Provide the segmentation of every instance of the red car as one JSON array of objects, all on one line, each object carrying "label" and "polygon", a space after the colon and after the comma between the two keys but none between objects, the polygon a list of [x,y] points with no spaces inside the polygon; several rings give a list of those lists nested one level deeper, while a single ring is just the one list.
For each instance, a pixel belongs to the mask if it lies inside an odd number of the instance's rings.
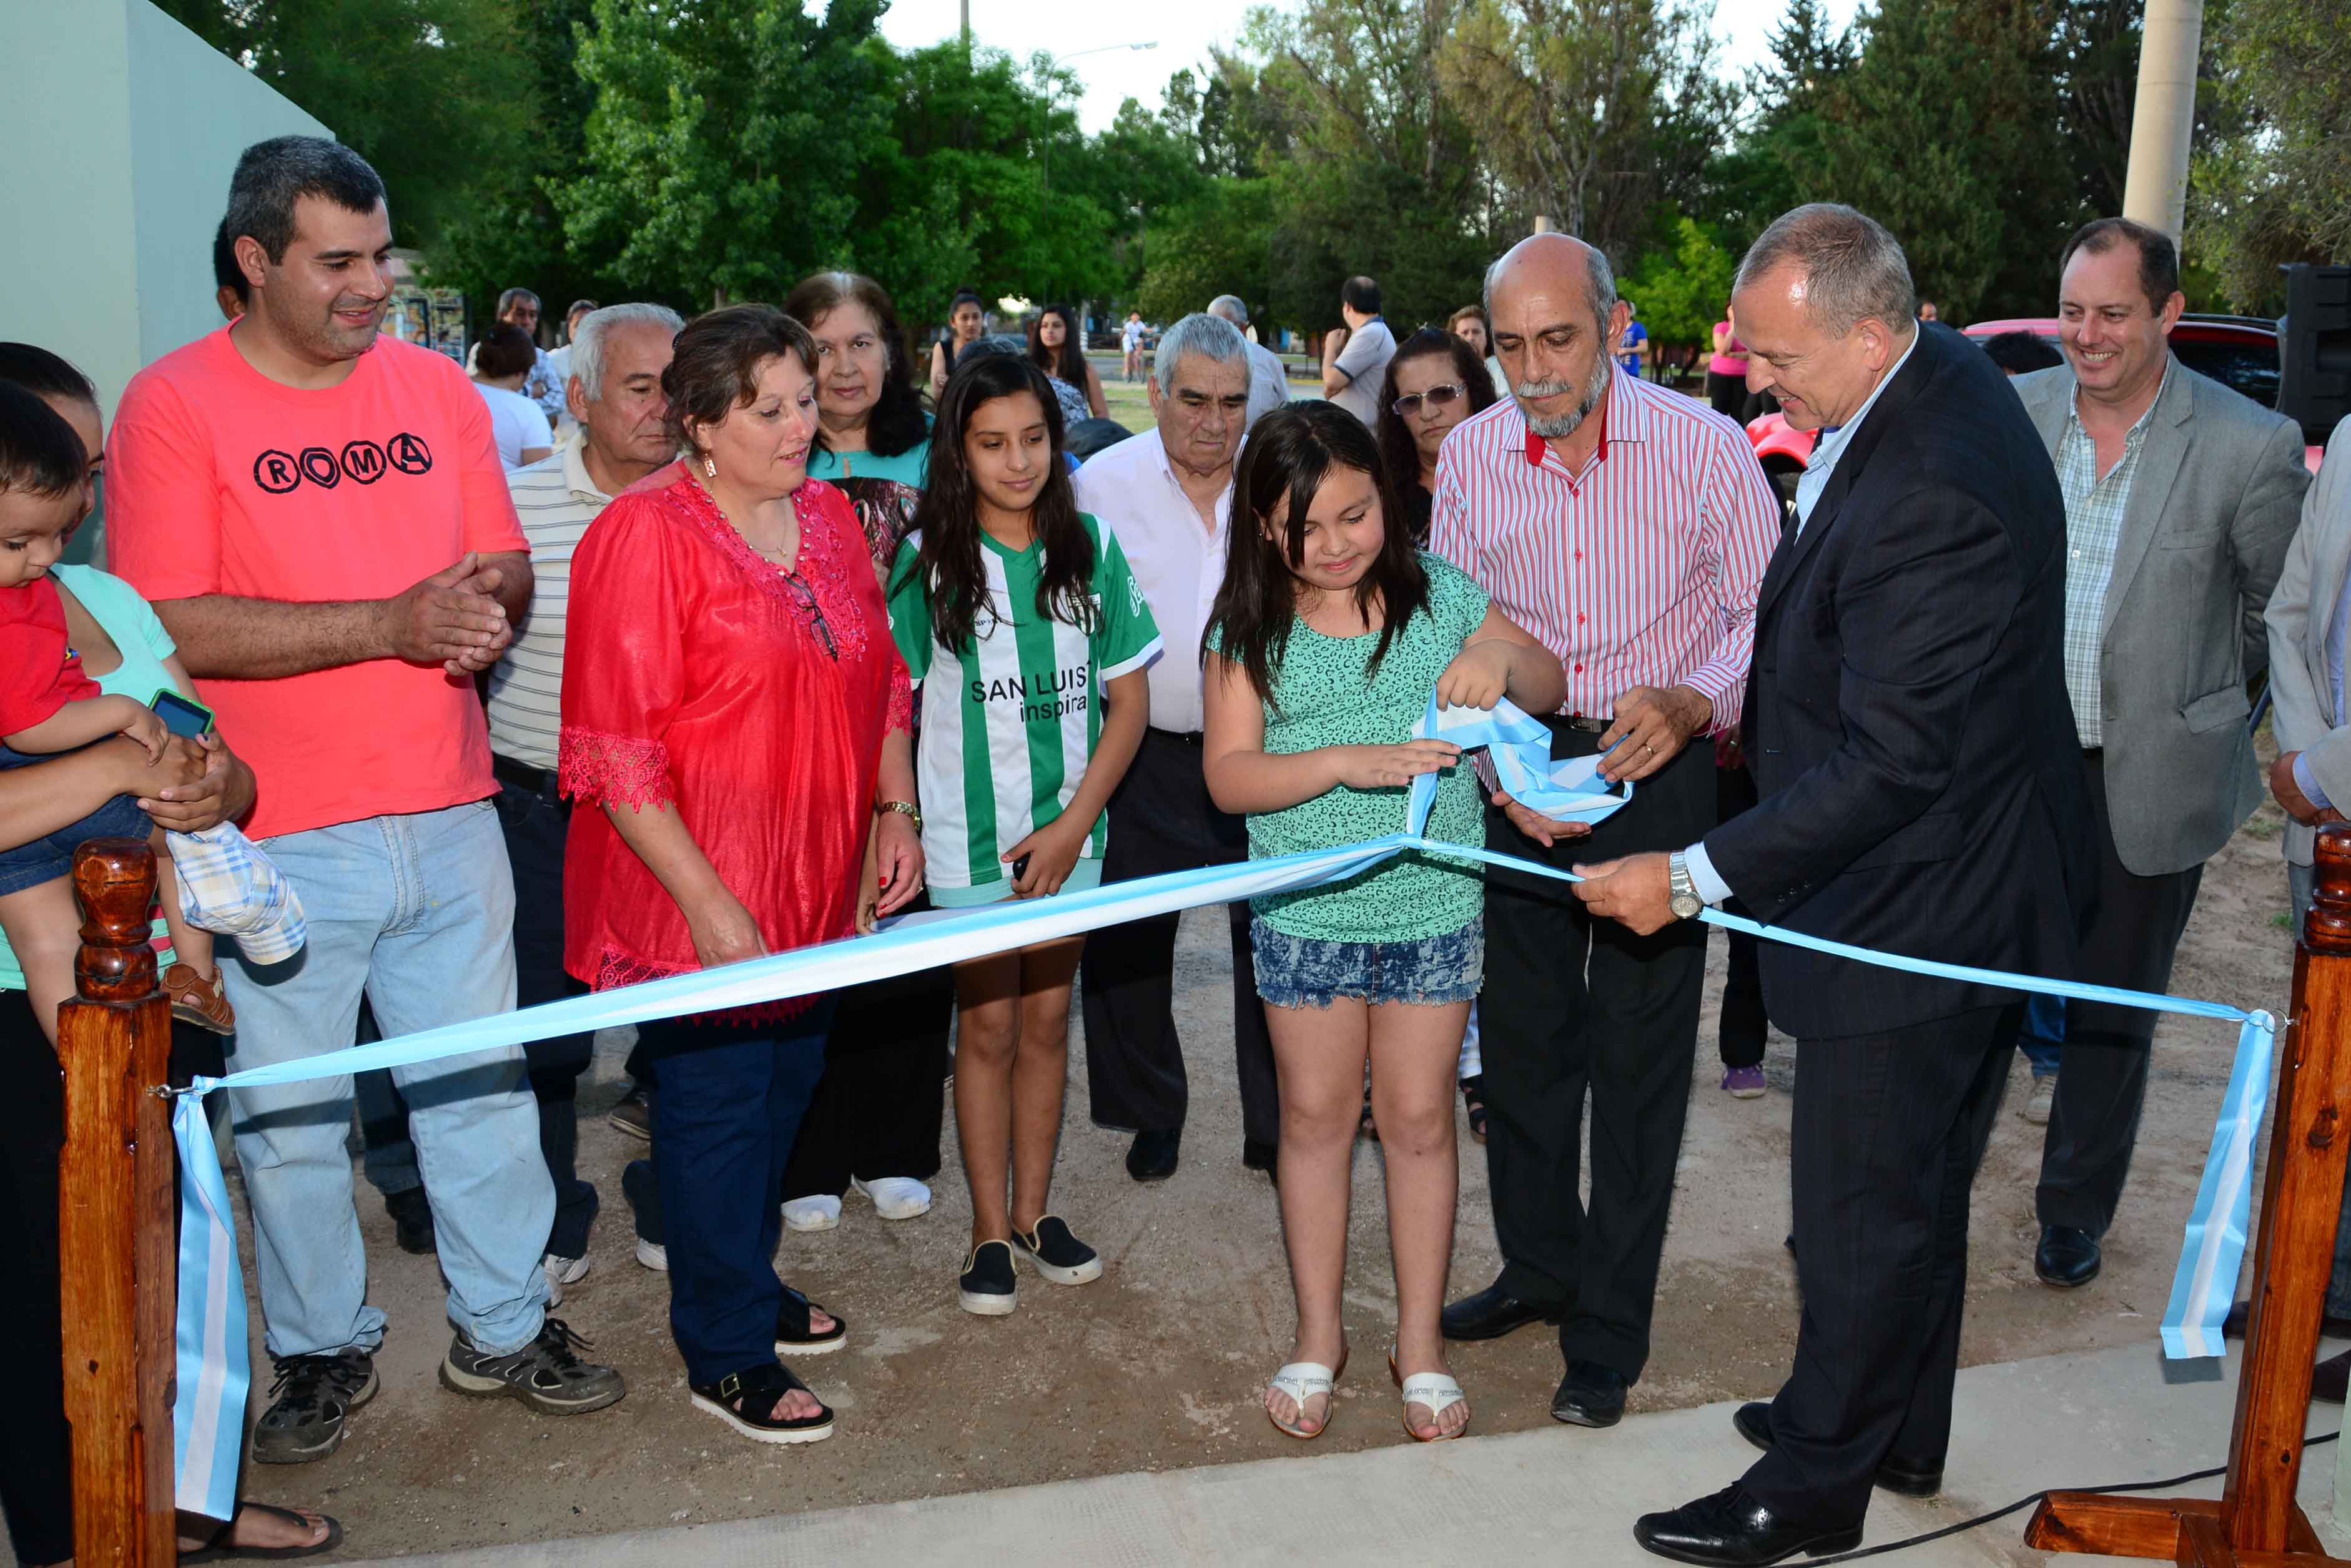
[{"label": "red car", "polygon": [[[2168,340],[2181,363],[2267,407],[2275,408],[2280,383],[2279,353],[2275,323],[2262,319],[2187,314],[2175,325]],[[1754,451],[1786,504],[1792,507],[1797,477],[1808,464],[1817,433],[1792,428],[1779,412],[1762,414],[1746,427]],[[1978,342],[2011,331],[2028,330],[2053,348],[2060,347],[2059,322],[2054,317],[1983,320],[1962,329],[1965,336]],[[2314,474],[2318,469],[2323,446],[2306,446],[2306,462]]]}]

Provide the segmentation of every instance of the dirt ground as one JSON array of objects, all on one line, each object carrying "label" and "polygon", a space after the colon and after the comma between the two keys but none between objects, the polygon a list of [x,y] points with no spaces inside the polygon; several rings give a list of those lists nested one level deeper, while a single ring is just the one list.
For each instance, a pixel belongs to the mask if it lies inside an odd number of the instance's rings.
[{"label": "dirt ground", "polygon": [[[630,1377],[629,1397],[601,1415],[549,1420],[509,1402],[472,1403],[438,1388],[433,1371],[448,1341],[434,1260],[399,1253],[373,1192],[360,1186],[376,1300],[391,1315],[381,1392],[334,1458],[308,1467],[248,1470],[254,1496],[327,1509],[346,1523],[349,1556],[378,1556],[739,1518],[1121,1472],[1221,1464],[1292,1451],[1258,1412],[1259,1388],[1288,1352],[1292,1313],[1273,1189],[1239,1166],[1238,1114],[1223,1013],[1230,972],[1219,917],[1196,913],[1185,922],[1178,998],[1195,1092],[1181,1170],[1165,1185],[1140,1187],[1123,1175],[1124,1137],[1090,1125],[1081,1051],[1076,1051],[1055,1205],[1106,1257],[1108,1273],[1090,1288],[1060,1290],[1024,1273],[1018,1312],[985,1321],[958,1311],[953,1288],[968,1222],[953,1140],[930,1215],[893,1225],[852,1196],[838,1230],[785,1238],[783,1273],[851,1322],[847,1349],[799,1366],[841,1416],[835,1439],[806,1449],[764,1448],[738,1440],[689,1406],[665,1322],[666,1281],[635,1264],[619,1172],[643,1147],[609,1128],[623,1041],[608,1037],[583,1105],[580,1166],[604,1194],[589,1275],[559,1313]],[[2042,1134],[2015,1115],[2027,1077],[2019,1061],[1975,1197],[1966,1364],[2138,1343],[2152,1356],[2184,1219],[2231,1061],[2234,1030],[2209,1021],[2165,1019],[2137,1160],[2099,1281],[2072,1295],[2033,1282],[2032,1192]],[[1787,1364],[1797,1322],[1785,1174],[1794,1052],[1775,1040],[1766,1098],[1737,1103],[1719,1092],[1712,1037],[1724,949],[1717,940],[1650,1366],[1631,1397],[1636,1411],[1771,1394]],[[2292,967],[2274,808],[2259,815],[2210,866],[2174,981],[2177,992],[2283,1010]],[[1376,1146],[1359,1145],[1348,1313],[1355,1355],[1324,1450],[1403,1442],[1380,1358],[1393,1307]],[[1501,1342],[1458,1347],[1453,1365],[1475,1404],[1475,1433],[1551,1427],[1547,1401],[1562,1368],[1553,1337],[1532,1328]],[[1498,1269],[1482,1151],[1463,1134],[1455,1293],[1485,1285]],[[1562,1458],[1608,1435],[1558,1427]]]}]

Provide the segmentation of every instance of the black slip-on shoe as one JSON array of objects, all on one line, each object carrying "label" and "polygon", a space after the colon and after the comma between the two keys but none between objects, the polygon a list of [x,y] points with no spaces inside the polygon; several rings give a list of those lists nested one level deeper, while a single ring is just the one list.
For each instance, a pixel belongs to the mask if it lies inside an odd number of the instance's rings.
[{"label": "black slip-on shoe", "polygon": [[981,1243],[966,1258],[958,1282],[958,1301],[964,1311],[978,1315],[1007,1315],[1014,1311],[1017,1300],[1017,1277],[1010,1243],[1005,1240],[991,1240]]},{"label": "black slip-on shoe", "polygon": [[1622,1417],[1629,1384],[1624,1375],[1600,1364],[1580,1360],[1568,1363],[1565,1376],[1556,1390],[1551,1408],[1552,1416],[1562,1422],[1593,1428],[1613,1427]]},{"label": "black slip-on shoe", "polygon": [[1499,1338],[1535,1322],[1557,1325],[1562,1314],[1560,1307],[1523,1301],[1510,1294],[1499,1281],[1486,1289],[1446,1306],[1441,1312],[1442,1337],[1453,1341],[1478,1341]]},{"label": "black slip-on shoe", "polygon": [[2097,1278],[2102,1263],[2100,1242],[2085,1230],[2069,1226],[2043,1226],[2033,1260],[2036,1276],[2043,1284],[2061,1289],[2074,1289],[2086,1284]]},{"label": "black slip-on shoe", "polygon": [[1066,1223],[1056,1215],[1042,1216],[1034,1229],[1025,1234],[1015,1229],[1011,1243],[1016,1253],[1026,1257],[1042,1277],[1057,1284],[1070,1286],[1085,1284],[1100,1278],[1104,1269],[1096,1250],[1074,1237]]}]

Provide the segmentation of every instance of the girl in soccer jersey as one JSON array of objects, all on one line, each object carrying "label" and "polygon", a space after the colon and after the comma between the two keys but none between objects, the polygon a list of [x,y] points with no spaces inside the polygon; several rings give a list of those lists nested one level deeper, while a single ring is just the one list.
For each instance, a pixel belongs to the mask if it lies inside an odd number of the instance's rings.
[{"label": "girl in soccer jersey", "polygon": [[[1416,550],[1371,433],[1335,404],[1299,402],[1268,414],[1252,431],[1236,473],[1228,566],[1207,630],[1205,779],[1217,806],[1246,816],[1252,859],[1359,843],[1402,831],[1412,779],[1439,774],[1426,838],[1483,846],[1485,820],[1476,779],[1450,743],[1411,737],[1434,690],[1440,702],[1489,709],[1504,695],[1536,713],[1554,710],[1563,693],[1559,663],[1527,632],[1497,613],[1475,581],[1437,558]],[[1264,1394],[1269,1418],[1289,1436],[1311,1438],[1325,1427],[1347,1351],[1341,1316],[1353,1155],[1367,1062],[1384,1160],[1398,1310],[1390,1371],[1401,1388],[1405,1431],[1423,1442],[1461,1435],[1470,1410],[1447,1368],[1439,1319],[1457,1199],[1453,1078],[1470,1005],[1483,980],[1483,883],[1479,864],[1411,851],[1339,883],[1253,900],[1256,983],[1268,1012],[1282,1105],[1279,1190],[1299,1316],[1293,1353]]]},{"label": "girl in soccer jersey", "polygon": [[[1113,534],[1074,505],[1058,403],[1042,372],[1022,359],[995,355],[959,361],[939,405],[925,490],[890,579],[893,632],[922,694],[917,765],[931,900],[944,909],[1045,896],[1098,886],[1106,841],[1105,804],[1139,747],[1148,717],[1145,667],[1163,649],[1154,621]],[[958,1282],[961,1306],[982,1316],[1009,1313],[1015,1305],[1017,1256],[1055,1284],[1080,1285],[1101,1276],[1101,1259],[1046,1207],[1067,1078],[1067,1013],[1082,938],[1071,936],[956,965],[956,1117],[973,1202],[972,1243]]]}]

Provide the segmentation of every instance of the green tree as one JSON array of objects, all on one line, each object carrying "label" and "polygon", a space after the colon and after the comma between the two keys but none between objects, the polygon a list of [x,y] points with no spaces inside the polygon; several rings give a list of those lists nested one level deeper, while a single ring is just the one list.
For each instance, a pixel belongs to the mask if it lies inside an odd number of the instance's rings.
[{"label": "green tree", "polygon": [[1623,261],[1650,234],[1656,205],[1687,199],[1732,123],[1737,93],[1714,76],[1713,45],[1703,12],[1686,4],[1642,0],[1471,0],[1439,55],[1440,78],[1458,100],[1478,103],[1484,146],[1498,172],[1534,211]]},{"label": "green tree", "polygon": [[569,244],[644,295],[706,305],[729,299],[778,298],[804,275],[836,262],[859,211],[861,178],[881,157],[891,130],[891,55],[868,47],[884,0],[837,0],[817,19],[797,0],[595,0],[594,28],[578,46],[577,69],[594,92],[581,172],[550,192]]},{"label": "green tree", "polygon": [[1710,342],[1711,330],[1729,299],[1736,261],[1711,226],[1680,215],[1673,225],[1673,247],[1646,253],[1629,276],[1620,280],[1620,293],[1637,303],[1639,318],[1649,332],[1654,352]]},{"label": "green tree", "polygon": [[2232,0],[2214,34],[2221,104],[2235,119],[2195,162],[2191,178],[2190,248],[2216,267],[2228,296],[2245,308],[2262,308],[2283,302],[2277,266],[2293,261],[2351,263],[2351,57],[2342,46],[2343,13],[2338,0]]},{"label": "green tree", "polygon": [[1135,303],[1149,319],[1168,321],[1201,308],[1218,295],[1231,293],[1249,303],[1256,316],[1269,297],[1270,237],[1275,226],[1274,187],[1269,179],[1226,178],[1212,182],[1199,197],[1161,217]]},{"label": "green tree", "polygon": [[1853,28],[1833,33],[1819,0],[1791,0],[1787,12],[1770,36],[1771,60],[1751,75],[1746,88],[1754,109],[1751,122],[1707,172],[1714,196],[1709,205],[1732,249],[1741,251],[1774,217],[1802,203],[1812,187],[1828,131],[1823,106],[1858,58],[1859,40]]},{"label": "green tree", "polygon": [[397,238],[405,245],[430,245],[465,211],[471,189],[487,175],[525,167],[540,153],[529,137],[533,103],[530,63],[515,24],[515,0],[162,0],[163,9],[329,126],[339,139],[368,159],[384,180]]}]

